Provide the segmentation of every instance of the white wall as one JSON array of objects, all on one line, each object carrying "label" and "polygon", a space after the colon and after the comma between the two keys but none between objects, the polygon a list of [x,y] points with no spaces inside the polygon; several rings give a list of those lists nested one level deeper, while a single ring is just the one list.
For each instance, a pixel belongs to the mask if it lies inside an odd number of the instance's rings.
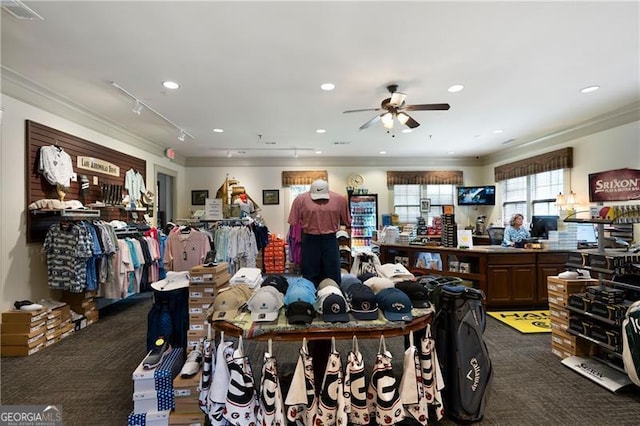
[{"label": "white wall", "polygon": [[[25,120],[31,120],[132,156],[145,159],[147,174],[145,181],[151,188],[155,187],[154,165],[177,172],[177,188],[185,188],[185,169],[165,158],[150,154],[141,149],[117,140],[10,97],[2,95],[1,102],[3,109],[2,113],[0,139],[0,262],[1,292],[0,311],[10,309],[16,300],[37,300],[51,296],[47,284],[46,265],[41,254],[41,243],[26,244],[26,203],[25,172],[26,168],[25,151]],[[186,203],[184,191],[180,191],[179,203]]]},{"label": "white wall", "polygon": [[[359,173],[364,177],[365,181],[364,185],[370,193],[378,194],[379,209],[381,214],[390,213],[393,208],[393,201],[386,183],[386,170],[421,170],[416,166],[404,167],[393,166],[388,168],[372,167],[334,167],[320,165],[316,167],[254,167],[187,167],[187,192],[194,190],[209,190],[210,197],[215,197],[216,192],[223,183],[227,175],[238,180],[240,185],[244,187],[248,195],[258,203],[262,209],[261,213],[271,233],[286,235],[288,228],[287,220],[291,201],[288,189],[281,186],[281,171],[286,170],[327,170],[330,189],[335,192],[346,195],[346,184],[348,176],[353,173]],[[493,180],[485,181],[482,167],[446,167],[442,168],[427,167],[423,170],[462,170],[465,184],[471,185],[478,184],[490,184]],[[262,205],[262,193],[263,189],[280,189],[280,205]],[[459,223],[467,223],[467,214],[471,214],[472,224],[478,212],[461,208],[456,217]],[[199,207],[190,205],[187,211],[181,213],[188,214]]]}]

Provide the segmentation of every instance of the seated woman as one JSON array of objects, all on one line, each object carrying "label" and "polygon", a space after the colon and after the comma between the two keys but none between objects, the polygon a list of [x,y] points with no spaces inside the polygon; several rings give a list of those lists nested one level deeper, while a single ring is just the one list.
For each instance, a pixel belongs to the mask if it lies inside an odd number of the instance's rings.
[{"label": "seated woman", "polygon": [[505,229],[504,234],[502,245],[506,247],[523,247],[524,243],[524,240],[530,238],[530,233],[523,225],[523,215],[519,213],[513,214],[509,223],[509,226]]}]

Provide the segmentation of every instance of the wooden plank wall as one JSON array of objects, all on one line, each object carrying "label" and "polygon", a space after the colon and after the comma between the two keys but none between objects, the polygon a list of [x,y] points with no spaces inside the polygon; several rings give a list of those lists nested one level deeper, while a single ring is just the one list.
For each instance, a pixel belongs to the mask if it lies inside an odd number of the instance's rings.
[{"label": "wooden plank wall", "polygon": [[[122,187],[122,194],[126,194],[124,187],[125,172],[132,168],[140,172],[145,179],[145,185],[150,185],[146,180],[146,160],[136,158],[60,131],[30,120],[26,120],[26,159],[27,163],[26,176],[26,183],[27,193],[25,210],[28,211],[28,205],[40,199],[58,199],[55,186],[50,184],[38,171],[39,151],[42,146],[56,145],[68,153],[71,157],[74,170],[78,176],[78,182],[72,182],[65,197],[65,201],[79,199],[80,187],[80,176],[85,175],[89,178],[90,186],[85,205],[102,200],[101,188],[103,184],[118,185]],[[78,156],[85,156],[97,158],[114,164],[120,167],[120,176],[116,177],[96,171],[80,169],[76,168]],[[27,217],[27,234],[28,242],[43,241],[44,235],[40,232],[32,232],[33,228],[42,228],[34,222],[47,222],[30,214]],[[115,207],[101,208],[101,218],[105,220],[128,220],[128,212]],[[98,177],[98,184],[94,186],[94,176]]]}]

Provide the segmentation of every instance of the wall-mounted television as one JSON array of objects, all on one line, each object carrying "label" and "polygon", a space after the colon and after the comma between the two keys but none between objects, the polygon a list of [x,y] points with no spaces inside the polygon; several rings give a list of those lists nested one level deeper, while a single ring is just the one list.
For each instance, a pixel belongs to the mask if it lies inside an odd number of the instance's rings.
[{"label": "wall-mounted television", "polygon": [[458,206],[469,205],[495,205],[495,186],[459,186],[457,189]]}]

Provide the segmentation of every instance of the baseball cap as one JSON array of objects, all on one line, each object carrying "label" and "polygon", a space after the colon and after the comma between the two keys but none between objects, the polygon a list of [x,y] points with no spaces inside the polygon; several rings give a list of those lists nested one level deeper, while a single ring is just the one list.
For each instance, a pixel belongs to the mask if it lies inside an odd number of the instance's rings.
[{"label": "baseball cap", "polygon": [[379,269],[380,274],[387,278],[394,279],[399,279],[397,278],[406,279],[415,279],[415,276],[406,269],[403,265],[398,263],[394,264],[389,263],[380,266]]},{"label": "baseball cap", "polygon": [[430,304],[428,292],[424,285],[418,282],[414,281],[407,280],[395,284],[395,288],[399,289],[409,296],[410,299],[413,306],[423,308],[430,307]]},{"label": "baseball cap", "polygon": [[248,300],[251,294],[251,290],[246,285],[238,284],[218,293],[210,309],[212,309],[211,317],[211,321],[226,320],[232,320],[237,315],[238,311]]},{"label": "baseball cap", "polygon": [[269,286],[258,288],[247,302],[248,307],[251,312],[251,319],[255,322],[263,322],[276,320],[278,316],[280,308],[284,305],[283,295],[275,287]]},{"label": "baseball cap", "polygon": [[340,285],[341,289],[345,292],[347,291],[348,287],[354,284],[362,284],[362,283],[355,275],[351,274],[343,274],[341,277],[341,281]]},{"label": "baseball cap", "polygon": [[296,301],[292,303],[285,306],[285,313],[289,324],[308,324],[312,322],[314,317],[314,309],[312,304],[302,301]]},{"label": "baseball cap", "polygon": [[312,200],[329,199],[329,190],[327,181],[320,179],[314,181],[311,185],[310,190],[310,195]]},{"label": "baseball cap", "polygon": [[318,297],[320,294],[319,290],[320,290],[327,287],[333,287],[339,290],[339,286],[333,279],[329,278],[325,278],[319,283],[318,288]]},{"label": "baseball cap", "polygon": [[318,298],[315,303],[314,306],[317,312],[321,314],[324,321],[327,322],[349,322],[350,318],[348,314],[348,307],[347,302],[339,288],[339,287],[328,286],[318,291]]},{"label": "baseball cap", "polygon": [[336,234],[336,238],[340,239],[341,238],[349,238],[349,234],[344,230],[338,230]]},{"label": "baseball cap", "polygon": [[287,291],[289,284],[287,280],[284,276],[280,275],[267,275],[263,281],[261,287],[271,286],[275,288],[284,295]]},{"label": "baseball cap", "polygon": [[371,272],[367,272],[357,276],[357,278],[363,283],[365,282],[370,278],[379,276],[375,273]]},{"label": "baseball cap", "polygon": [[316,299],[316,291],[315,287],[312,282],[303,278],[290,281],[289,286],[285,295],[284,299],[284,303],[287,305],[291,304],[297,301],[302,301],[312,305]]},{"label": "baseball cap", "polygon": [[372,277],[365,281],[364,284],[372,289],[375,294],[377,294],[381,291],[388,288],[394,288],[395,284],[391,279],[383,277]]},{"label": "baseball cap", "polygon": [[361,320],[373,320],[378,319],[378,305],[375,293],[368,287],[360,282],[356,282],[349,286],[345,291],[346,298],[350,307],[350,311],[354,318]]},{"label": "baseball cap", "polygon": [[411,313],[412,307],[411,301],[407,295],[399,289],[393,288],[387,288],[376,294],[376,299],[380,308],[387,319],[391,321],[410,321],[414,318]]}]

